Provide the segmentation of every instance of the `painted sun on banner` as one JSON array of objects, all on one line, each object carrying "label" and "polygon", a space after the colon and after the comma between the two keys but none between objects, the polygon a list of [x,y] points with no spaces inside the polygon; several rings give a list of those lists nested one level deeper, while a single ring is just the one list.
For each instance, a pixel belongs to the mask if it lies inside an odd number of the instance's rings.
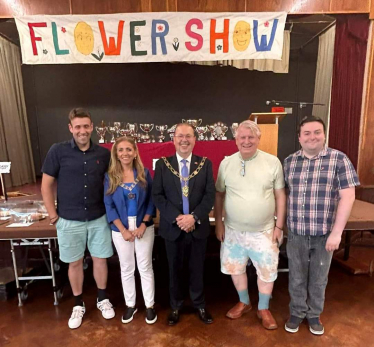
[{"label": "painted sun on banner", "polygon": [[212,13],[163,12],[159,13],[140,13],[97,15],[38,16],[27,16],[15,18],[20,37],[23,64],[110,63],[153,62],[178,61],[210,61],[236,59],[271,59],[280,60],[282,56],[283,34],[287,14],[283,12],[261,13]]}]

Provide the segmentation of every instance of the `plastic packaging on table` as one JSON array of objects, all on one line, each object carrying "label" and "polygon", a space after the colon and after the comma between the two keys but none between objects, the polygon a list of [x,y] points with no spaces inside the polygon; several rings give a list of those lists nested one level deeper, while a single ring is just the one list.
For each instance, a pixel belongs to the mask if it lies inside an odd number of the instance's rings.
[{"label": "plastic packaging on table", "polygon": [[13,203],[5,202],[1,202],[0,205],[0,221],[10,219],[11,215],[11,211],[15,206],[15,204]]},{"label": "plastic packaging on table", "polygon": [[12,222],[17,223],[30,223],[39,221],[43,219],[48,215],[45,207],[43,201],[38,201],[26,200],[28,201],[17,202],[11,210],[11,214]]}]

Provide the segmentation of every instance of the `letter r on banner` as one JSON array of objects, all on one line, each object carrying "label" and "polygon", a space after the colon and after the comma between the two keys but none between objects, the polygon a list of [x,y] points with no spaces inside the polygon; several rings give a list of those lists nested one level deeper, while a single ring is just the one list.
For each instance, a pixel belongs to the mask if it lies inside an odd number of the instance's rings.
[{"label": "letter r on banner", "polygon": [[[160,39],[161,47],[163,56],[167,54],[166,44],[165,41],[165,37],[169,32],[169,25],[167,21],[163,20],[153,20],[152,23],[152,34],[151,32],[152,40],[152,55],[157,55],[156,38],[159,37]],[[160,27],[164,29],[162,32],[160,29]]]}]

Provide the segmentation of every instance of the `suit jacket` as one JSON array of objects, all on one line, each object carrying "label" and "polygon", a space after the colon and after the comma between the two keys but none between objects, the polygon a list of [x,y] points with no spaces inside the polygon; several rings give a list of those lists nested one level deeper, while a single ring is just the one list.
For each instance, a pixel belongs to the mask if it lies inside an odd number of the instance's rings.
[{"label": "suit jacket", "polygon": [[[182,231],[178,226],[175,221],[178,215],[183,214],[182,192],[180,179],[170,171],[162,159],[157,161],[153,183],[152,192],[153,202],[160,212],[159,234],[164,238],[168,240],[173,241],[177,239]],[[211,161],[206,159],[205,163],[198,174],[189,180],[189,203],[190,213],[194,212],[199,219],[200,224],[195,223],[195,230],[191,233],[195,237],[201,239],[207,238],[210,232],[209,214],[214,204],[215,194],[215,187]],[[192,154],[190,166],[190,174],[195,171],[203,158]],[[172,167],[179,173],[179,165],[176,155],[167,158]]]}]

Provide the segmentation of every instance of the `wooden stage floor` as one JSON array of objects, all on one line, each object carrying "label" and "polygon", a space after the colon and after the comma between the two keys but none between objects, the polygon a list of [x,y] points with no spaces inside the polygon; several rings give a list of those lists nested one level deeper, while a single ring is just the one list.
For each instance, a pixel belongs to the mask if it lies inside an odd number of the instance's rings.
[{"label": "wooden stage floor", "polygon": [[[220,273],[218,256],[209,256],[206,261],[206,292],[207,306],[214,318],[214,323],[208,326],[200,322],[187,300],[185,309],[182,313],[180,323],[173,327],[168,327],[166,320],[169,312],[168,297],[168,278],[166,261],[162,257],[154,263],[156,286],[156,306],[158,321],[152,327],[146,324],[144,318],[145,310],[137,275],[137,305],[139,310],[131,324],[121,324],[124,303],[117,257],[110,258],[109,267],[108,295],[116,308],[116,318],[107,321],[102,318],[100,313],[96,308],[96,289],[92,274],[91,263],[85,273],[84,298],[87,310],[82,326],[76,330],[70,330],[67,325],[73,305],[73,298],[69,286],[65,286],[64,295],[58,306],[53,306],[53,294],[51,281],[38,281],[30,285],[24,307],[18,308],[16,296],[6,302],[0,302],[0,346],[29,347],[51,346],[55,347],[80,346],[129,346],[134,347],[151,346],[193,347],[278,346],[307,346],[367,347],[374,346],[374,278],[367,275],[354,276],[333,262],[326,293],[325,310],[321,318],[325,326],[325,335],[318,337],[311,334],[306,324],[302,324],[298,333],[294,334],[287,333],[284,329],[284,324],[288,317],[288,273],[280,273],[276,282],[271,303],[271,309],[280,327],[274,331],[263,330],[254,310],[237,320],[230,320],[225,317],[226,312],[237,302],[238,298],[230,278]],[[257,306],[258,298],[255,273],[249,268],[250,297],[253,305]],[[374,258],[374,249],[353,248],[350,256],[364,260]]]}]

